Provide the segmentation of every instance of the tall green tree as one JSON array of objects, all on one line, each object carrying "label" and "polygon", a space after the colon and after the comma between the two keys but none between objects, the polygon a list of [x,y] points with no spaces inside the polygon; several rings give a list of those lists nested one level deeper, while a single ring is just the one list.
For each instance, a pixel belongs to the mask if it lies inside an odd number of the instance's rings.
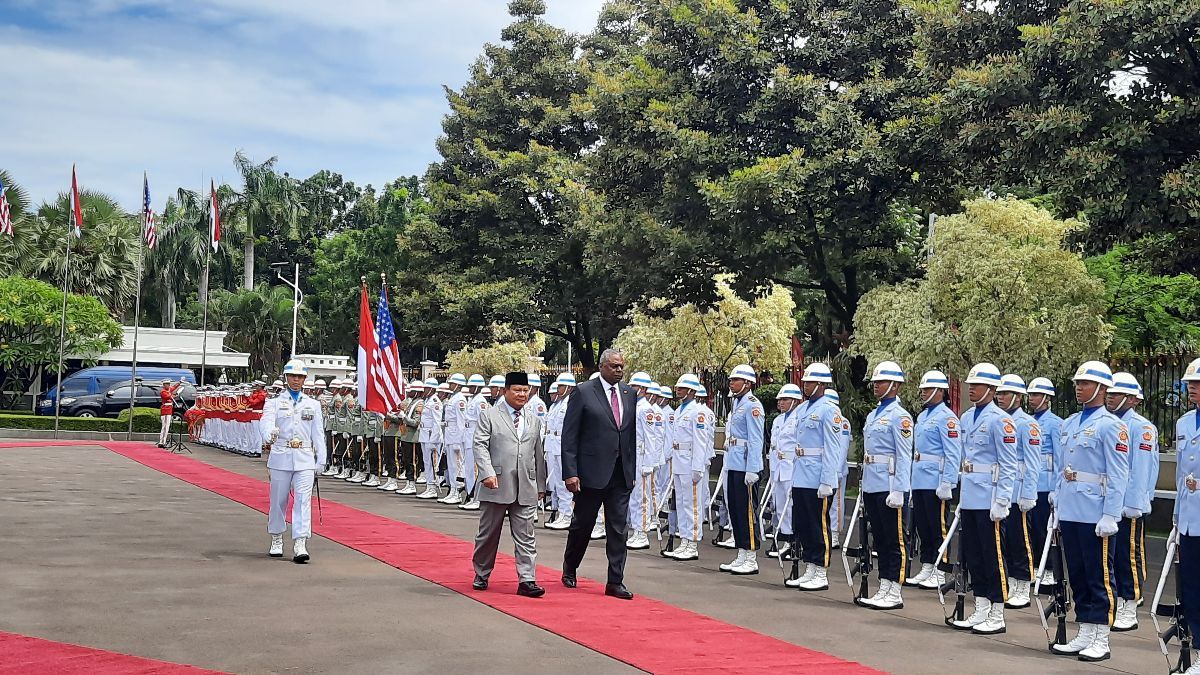
[{"label": "tall green tree", "polygon": [[1118,246],[1103,255],[1086,260],[1089,271],[1104,282],[1105,290],[1106,317],[1115,327],[1113,346],[1115,350],[1167,352],[1183,351],[1190,352],[1200,351],[1200,279],[1190,274],[1160,275],[1147,272],[1148,262],[1131,251],[1129,246]]},{"label": "tall green tree", "polygon": [[254,289],[255,247],[260,237],[282,237],[294,240],[300,238],[296,228],[305,210],[295,180],[274,170],[278,157],[272,157],[257,165],[239,150],[234,156],[234,164],[241,176],[243,184],[235,205],[243,226],[240,234],[243,244],[243,268],[242,286],[247,289]]}]

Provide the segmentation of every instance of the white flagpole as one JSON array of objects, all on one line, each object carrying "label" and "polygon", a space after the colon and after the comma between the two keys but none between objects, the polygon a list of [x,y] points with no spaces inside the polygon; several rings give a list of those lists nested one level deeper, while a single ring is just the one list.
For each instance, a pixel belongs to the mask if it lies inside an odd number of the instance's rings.
[{"label": "white flagpole", "polygon": [[[74,220],[75,209],[73,203],[70,207],[70,214],[68,220],[68,230],[66,240],[66,252],[64,258],[63,285],[63,300],[60,325],[60,337],[55,402],[55,414],[53,438],[58,439],[60,423],[62,392],[61,388],[63,371],[67,312],[67,303],[69,292],[69,265],[71,237],[74,236],[74,228],[72,224]],[[74,195],[74,184],[72,190]]]},{"label": "white flagpole", "polygon": [[[142,224],[140,230],[136,275],[138,281],[135,299],[135,317],[132,350],[132,364],[129,406],[129,418],[127,440],[132,441],[135,397],[138,386],[137,381],[137,370],[138,338],[140,323],[140,305],[143,255],[145,246],[147,207],[143,201]],[[146,186],[144,174],[144,192]]]},{"label": "white flagpole", "polygon": [[209,297],[211,288],[210,265],[213,249],[212,210],[215,206],[215,182],[210,187],[210,239],[209,244],[206,248],[206,258],[205,269],[203,278],[205,282],[203,303],[202,346],[202,357],[200,379],[200,386],[204,386],[207,354],[207,330]]}]

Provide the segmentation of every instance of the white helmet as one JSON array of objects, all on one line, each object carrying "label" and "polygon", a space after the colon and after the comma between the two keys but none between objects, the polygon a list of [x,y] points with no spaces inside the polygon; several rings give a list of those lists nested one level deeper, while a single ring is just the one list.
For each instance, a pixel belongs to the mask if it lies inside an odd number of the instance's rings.
[{"label": "white helmet", "polygon": [[493,388],[504,388],[505,381],[504,376],[500,375],[493,375],[490,379],[487,386]]},{"label": "white helmet", "polygon": [[317,379],[314,384],[314,387],[319,390],[326,390],[326,385],[323,380]]},{"label": "white helmet", "polygon": [[291,359],[286,364],[283,371],[284,375],[307,375],[308,371],[306,365],[303,360],[297,359]]},{"label": "white helmet", "polygon": [[630,385],[633,386],[647,387],[651,385],[652,379],[650,375],[642,370],[631,375]]},{"label": "white helmet", "polygon": [[1005,374],[1002,378],[1000,386],[997,388],[997,392],[1010,392],[1025,395],[1027,392],[1024,380],[1020,377],[1014,374]]},{"label": "white helmet", "polygon": [[440,393],[453,393],[450,387],[449,382],[438,384],[435,390]]},{"label": "white helmet", "polygon": [[695,391],[699,389],[701,385],[699,378],[694,374],[688,373],[680,376],[675,385],[675,388],[687,388]]},{"label": "white helmet", "polygon": [[1092,381],[1110,387],[1113,385],[1113,377],[1112,372],[1109,366],[1099,361],[1089,361],[1080,365],[1073,378],[1074,381]]},{"label": "white helmet", "polygon": [[1184,374],[1180,379],[1185,382],[1192,381],[1200,381],[1200,357],[1190,362],[1186,369]]},{"label": "white helmet", "polygon": [[1048,378],[1042,377],[1037,377],[1029,382],[1027,389],[1029,394],[1043,394],[1051,396],[1056,396],[1056,390],[1053,384]]},{"label": "white helmet", "polygon": [[696,390],[696,398],[704,398],[708,396],[707,389],[701,384]]},{"label": "white helmet", "polygon": [[560,382],[557,380],[553,381],[548,387],[548,393],[552,394],[557,393],[560,387]]},{"label": "white helmet", "polygon": [[559,375],[555,381],[554,385],[559,385],[565,387],[575,387],[577,383],[574,375],[568,372],[564,372]]},{"label": "white helmet", "polygon": [[420,380],[415,378],[409,383],[408,388],[414,391],[419,391],[424,389],[424,383]]},{"label": "white helmet", "polygon": [[540,374],[536,373],[529,373],[528,378],[529,386],[536,388],[540,387],[542,383],[541,379]]},{"label": "white helmet", "polygon": [[743,379],[753,384],[756,383],[756,374],[753,368],[747,364],[740,364],[733,369],[729,375],[729,379]]},{"label": "white helmet", "polygon": [[995,365],[985,362],[977,364],[971,368],[964,382],[969,385],[972,384],[982,384],[994,387],[998,387],[1001,384],[1002,378],[1000,371]]},{"label": "white helmet", "polygon": [[1108,390],[1108,394],[1115,394],[1135,396],[1136,397],[1140,395],[1141,389],[1140,385],[1135,377],[1130,373],[1122,371],[1112,374],[1113,384]]},{"label": "white helmet", "polygon": [[799,387],[794,384],[789,383],[782,386],[776,396],[777,399],[803,400],[803,395]]},{"label": "white helmet", "polygon": [[875,366],[870,379],[871,382],[878,382],[882,381],[902,383],[905,381],[905,374],[899,365],[892,361],[883,361]]},{"label": "white helmet", "polygon": [[315,377],[314,379],[310,374],[306,379],[303,385],[304,388],[314,388],[316,385]]},{"label": "white helmet", "polygon": [[284,385],[283,381],[281,380],[277,379],[273,381],[272,386],[275,387],[283,387]]},{"label": "white helmet", "polygon": [[804,382],[814,382],[819,383],[832,384],[832,374],[829,368],[825,363],[815,362],[805,368],[801,381]]},{"label": "white helmet", "polygon": [[434,378],[431,377],[426,379],[424,384],[426,388],[431,388],[435,389],[439,386],[439,382]]},{"label": "white helmet", "polygon": [[477,374],[473,374],[467,381],[467,385],[473,387],[481,387],[486,386],[486,382],[482,375]]},{"label": "white helmet", "polygon": [[825,389],[824,396],[829,399],[834,403],[840,406],[840,395],[836,390],[832,389]]},{"label": "white helmet", "polygon": [[449,384],[453,384],[461,386],[466,386],[467,382],[466,377],[461,373],[453,373],[447,382]]},{"label": "white helmet", "polygon": [[949,390],[950,386],[948,377],[940,370],[930,370],[923,374],[918,389],[938,389]]},{"label": "white helmet", "polygon": [[666,399],[670,400],[674,398],[674,394],[670,388],[664,385],[660,385],[658,392],[658,395]]}]

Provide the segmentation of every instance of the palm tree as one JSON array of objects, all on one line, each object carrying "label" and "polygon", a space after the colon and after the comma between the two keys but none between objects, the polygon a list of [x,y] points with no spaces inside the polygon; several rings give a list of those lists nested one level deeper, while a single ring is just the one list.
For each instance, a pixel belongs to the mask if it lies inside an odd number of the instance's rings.
[{"label": "palm tree", "polygon": [[35,251],[16,262],[15,271],[23,276],[40,279],[61,287],[67,245],[70,245],[70,268],[67,272],[67,287],[70,292],[97,297],[115,316],[122,316],[132,303],[137,289],[136,260],[140,229],[138,218],[122,210],[115,200],[101,193],[85,190],[80,192],[80,205],[83,216],[82,236],[78,238],[71,234],[69,193],[63,192],[52,202],[42,204],[35,218],[23,218],[21,227],[29,229]]},{"label": "palm tree", "polygon": [[36,236],[35,228],[39,226],[33,214],[29,213],[29,198],[24,189],[12,179],[10,174],[0,169],[0,182],[4,187],[5,195],[9,204],[14,233],[12,237],[0,236],[0,275],[6,276],[18,273],[20,263],[36,253]]},{"label": "palm tree", "polygon": [[297,222],[304,211],[295,180],[286,175],[281,175],[275,171],[276,156],[256,165],[240,151],[235,154],[234,163],[243,178],[243,187],[237,207],[246,227],[243,233],[244,257],[243,287],[251,290],[254,286],[254,270],[256,237],[269,233],[295,238]]},{"label": "palm tree", "polygon": [[[180,189],[168,201],[161,218],[157,248],[146,257],[146,282],[159,293],[162,327],[174,328],[179,298],[188,295],[193,288],[198,289],[198,297],[203,298],[209,286],[209,278],[206,274],[206,260],[211,251],[213,257],[209,267],[216,266],[218,278],[229,278],[233,276],[234,251],[228,236],[223,236],[216,251],[212,251],[209,220],[210,202],[207,195],[202,196],[194,191]],[[234,194],[231,188],[224,185],[217,189],[218,207],[222,215],[222,228],[225,233],[237,233],[239,219],[225,217],[233,208]]]},{"label": "palm tree", "polygon": [[[290,345],[292,326],[292,291],[285,286],[270,286],[264,283],[251,290],[241,289],[234,293],[222,296],[219,312],[223,326],[228,332],[227,341],[231,347],[249,353],[251,372],[258,373],[276,372],[290,352]],[[310,322],[300,320],[301,334]]]}]

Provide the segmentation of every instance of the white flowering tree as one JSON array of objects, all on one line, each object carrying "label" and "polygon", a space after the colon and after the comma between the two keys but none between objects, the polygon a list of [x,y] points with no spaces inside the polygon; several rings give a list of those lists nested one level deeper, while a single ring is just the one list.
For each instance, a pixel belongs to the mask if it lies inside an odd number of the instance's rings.
[{"label": "white flowering tree", "polygon": [[487,378],[512,371],[536,371],[540,365],[535,359],[545,348],[546,338],[543,333],[535,332],[525,341],[507,325],[493,325],[491,329],[493,340],[480,346],[470,346],[447,353],[446,360],[449,370],[467,375],[480,374]]}]

